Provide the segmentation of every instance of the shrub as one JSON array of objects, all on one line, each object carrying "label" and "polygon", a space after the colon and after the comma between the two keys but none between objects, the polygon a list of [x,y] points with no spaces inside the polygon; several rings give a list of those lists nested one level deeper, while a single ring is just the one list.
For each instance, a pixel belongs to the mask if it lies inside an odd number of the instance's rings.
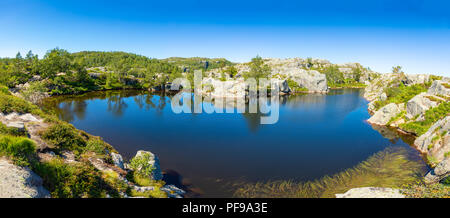
[{"label": "shrub", "polygon": [[398,86],[385,88],[384,91],[385,92],[387,96],[387,100],[383,101],[376,101],[374,105],[376,110],[377,110],[390,103],[394,103],[398,104],[402,103],[406,103],[415,96],[423,92],[426,92],[427,90],[425,86],[421,84],[417,84],[409,86],[404,86],[402,82]]},{"label": "shrub", "polygon": [[93,137],[89,139],[86,146],[86,150],[94,152],[98,154],[106,154],[106,150],[107,146],[105,142],[99,138],[95,137]]},{"label": "shrub", "polygon": [[22,131],[17,128],[12,127],[8,127],[4,124],[1,121],[0,123],[0,134],[16,136],[26,136],[26,132],[24,131]]},{"label": "shrub", "polygon": [[28,139],[23,137],[7,136],[0,136],[0,155],[3,155],[11,157],[14,162],[18,165],[24,166],[28,166],[29,165],[29,161],[28,161],[31,155],[35,154],[36,150],[36,147],[34,142]]},{"label": "shrub", "polygon": [[150,154],[148,153],[143,153],[142,155],[134,157],[130,162],[130,168],[132,168],[135,172],[136,175],[142,177],[151,177],[152,173],[154,169],[154,166],[149,164],[149,160],[152,158]]},{"label": "shrub", "polygon": [[62,159],[56,158],[48,162],[38,163],[34,166],[34,171],[43,178],[45,187],[50,191],[53,197],[61,198],[100,197],[104,197],[109,189],[109,186],[102,180],[101,175],[92,165],[84,163],[66,164]]},{"label": "shrub", "polygon": [[450,108],[450,102],[443,102],[438,106],[430,109],[426,111],[424,117],[426,118],[422,121],[418,121],[407,123],[400,125],[401,128],[407,131],[416,133],[419,136],[425,133],[430,128],[432,124],[445,117],[449,114]]},{"label": "shrub", "polygon": [[69,124],[62,123],[58,123],[51,126],[41,134],[41,137],[55,145],[59,149],[66,149],[81,152],[86,146],[86,142],[80,134],[79,131]]},{"label": "shrub", "polygon": [[7,114],[12,112],[16,112],[21,114],[26,113],[31,113],[39,115],[42,113],[37,106],[20,98],[11,95],[7,95],[2,93],[0,93],[0,112]]}]

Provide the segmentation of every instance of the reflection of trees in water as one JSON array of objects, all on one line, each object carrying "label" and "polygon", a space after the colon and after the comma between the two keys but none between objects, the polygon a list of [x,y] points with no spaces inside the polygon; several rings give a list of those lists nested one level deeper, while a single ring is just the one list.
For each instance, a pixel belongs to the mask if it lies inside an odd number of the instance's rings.
[{"label": "reflection of trees in water", "polygon": [[113,114],[114,116],[119,117],[123,116],[125,110],[128,106],[125,102],[122,96],[120,94],[118,95],[112,95],[108,97],[107,102],[107,110]]}]

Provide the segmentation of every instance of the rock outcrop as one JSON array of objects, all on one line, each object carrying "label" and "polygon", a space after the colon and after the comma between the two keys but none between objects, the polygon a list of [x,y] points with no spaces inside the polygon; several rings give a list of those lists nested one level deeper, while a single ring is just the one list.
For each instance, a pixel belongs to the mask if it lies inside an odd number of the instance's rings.
[{"label": "rock outcrop", "polygon": [[433,157],[438,162],[444,159],[446,153],[450,152],[450,132],[449,134],[450,126],[450,115],[433,124],[428,130],[428,131],[419,137],[414,141],[414,144],[421,152]]},{"label": "rock outcrop", "polygon": [[436,95],[441,96],[450,96],[450,88],[447,87],[450,87],[449,83],[445,81],[441,80],[437,80],[433,82],[428,91],[428,94]]},{"label": "rock outcrop", "polygon": [[140,171],[143,169],[151,167],[153,169],[151,173],[151,179],[156,180],[160,180],[163,178],[162,173],[160,166],[158,157],[152,153],[148,151],[139,150],[135,156],[132,160],[132,161],[138,159],[138,165],[133,167],[133,170]]},{"label": "rock outcrop", "polygon": [[0,159],[0,198],[46,198],[50,197],[49,191],[44,188],[42,178],[40,177],[29,169],[24,167],[20,167],[10,163],[4,159]]},{"label": "rock outcrop", "polygon": [[439,102],[440,101],[435,101],[431,99],[440,99],[439,97],[427,94],[428,93],[422,93],[418,95],[417,95],[407,102],[406,109],[407,113],[406,116],[408,119],[412,119],[414,117],[418,115],[424,114],[425,112],[431,108],[438,106]]},{"label": "rock outcrop", "polygon": [[336,198],[405,198],[405,195],[402,194],[399,189],[386,188],[374,187],[363,187],[361,188],[355,188],[351,189],[345,193],[343,194],[336,194]]},{"label": "rock outcrop", "polygon": [[447,157],[442,161],[432,170],[425,176],[425,183],[430,184],[439,182],[443,180],[447,177],[450,176],[450,157]]},{"label": "rock outcrop", "polygon": [[289,70],[288,74],[290,78],[300,86],[306,88],[310,92],[316,92],[323,93],[328,92],[328,88],[327,84],[326,75],[314,70],[309,70],[309,71],[301,69],[294,69],[290,71]]},{"label": "rock outcrop", "polygon": [[406,85],[423,84],[428,82],[430,77],[430,75],[426,74],[406,74],[404,79],[403,82]]},{"label": "rock outcrop", "polygon": [[401,112],[401,109],[398,104],[392,103],[389,104],[383,107],[379,110],[375,112],[375,114],[367,121],[371,124],[382,125],[387,125],[388,122],[399,113]]}]

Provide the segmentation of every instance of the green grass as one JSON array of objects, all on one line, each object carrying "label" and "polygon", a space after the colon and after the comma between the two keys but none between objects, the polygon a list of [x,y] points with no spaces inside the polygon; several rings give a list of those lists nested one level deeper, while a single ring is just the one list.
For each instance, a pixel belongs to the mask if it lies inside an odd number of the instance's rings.
[{"label": "green grass", "polygon": [[420,180],[420,174],[424,173],[426,168],[422,163],[409,159],[406,148],[399,147],[389,147],[384,150],[379,152],[352,168],[331,176],[326,176],[318,180],[305,182],[285,181],[276,181],[253,183],[235,184],[236,191],[234,193],[235,197],[278,198],[306,198],[333,197],[338,193],[344,193],[352,188],[363,187],[386,187],[397,188],[407,184],[411,184]]},{"label": "green grass", "polygon": [[0,138],[0,155],[9,157],[13,160],[16,165],[25,166],[29,166],[29,160],[36,152],[36,147],[35,143],[27,138],[23,137],[20,137],[3,135]]},{"label": "green grass", "polygon": [[439,120],[449,115],[450,109],[450,102],[443,102],[438,106],[430,109],[426,111],[424,116],[426,120],[420,121],[416,121],[403,124],[400,125],[401,128],[409,132],[412,132],[419,136],[423,134],[428,131],[428,130],[431,126],[432,125]]}]

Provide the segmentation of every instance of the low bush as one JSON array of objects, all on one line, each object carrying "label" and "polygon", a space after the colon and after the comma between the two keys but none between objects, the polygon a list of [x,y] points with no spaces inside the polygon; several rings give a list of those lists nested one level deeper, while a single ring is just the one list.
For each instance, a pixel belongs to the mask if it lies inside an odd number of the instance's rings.
[{"label": "low bush", "polygon": [[29,166],[29,160],[34,153],[35,155],[36,149],[35,143],[27,138],[22,137],[10,136],[0,136],[0,155],[7,156],[11,158],[17,165],[24,166]]},{"label": "low bush", "polygon": [[55,149],[66,149],[81,153],[85,149],[86,145],[86,141],[81,135],[79,131],[75,129],[72,125],[60,122],[61,123],[56,123],[51,126],[42,133],[41,134],[42,138],[48,141],[57,147]]},{"label": "low bush", "polygon": [[450,102],[444,102],[439,105],[439,106],[432,108],[425,112],[424,118],[426,118],[422,121],[419,121],[411,122],[400,125],[401,128],[407,131],[412,132],[418,135],[419,136],[425,133],[431,126],[432,125],[439,120],[449,115],[450,111]]},{"label": "low bush", "polygon": [[38,163],[34,166],[34,171],[43,178],[45,187],[50,191],[53,197],[60,198],[78,198],[85,197],[94,198],[105,197],[110,187],[103,181],[101,173],[96,170],[92,165],[84,163],[66,164],[62,159],[56,158],[48,162]]},{"label": "low bush", "polygon": [[21,114],[26,113],[31,113],[39,115],[42,114],[42,113],[38,107],[27,101],[23,99],[11,95],[0,93],[0,112],[7,114],[12,112],[16,112]]}]

